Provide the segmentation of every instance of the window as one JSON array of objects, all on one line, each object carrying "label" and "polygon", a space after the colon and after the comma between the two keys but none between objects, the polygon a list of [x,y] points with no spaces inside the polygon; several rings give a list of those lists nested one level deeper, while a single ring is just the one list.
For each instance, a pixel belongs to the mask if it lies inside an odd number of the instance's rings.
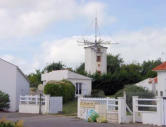
[{"label": "window", "polygon": [[82,83],[76,83],[76,94],[82,94]]},{"label": "window", "polygon": [[163,96],[163,91],[160,91],[160,96]]},{"label": "window", "polygon": [[100,62],[101,60],[101,56],[97,56],[97,62]]}]

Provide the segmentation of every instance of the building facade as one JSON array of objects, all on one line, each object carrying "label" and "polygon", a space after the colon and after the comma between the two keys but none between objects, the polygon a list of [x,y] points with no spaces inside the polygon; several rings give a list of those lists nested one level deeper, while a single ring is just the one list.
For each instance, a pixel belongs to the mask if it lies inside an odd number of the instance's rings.
[{"label": "building facade", "polygon": [[76,96],[80,96],[91,95],[92,85],[92,79],[88,77],[78,74],[74,72],[72,72],[68,70],[56,70],[58,71],[54,71],[47,73],[42,74],[41,80],[42,78],[43,85],[46,85],[48,81],[53,81],[51,80],[59,81],[64,79],[67,80],[71,81],[75,87],[75,94]]},{"label": "building facade", "polygon": [[85,47],[85,71],[89,74],[93,74],[97,72],[102,74],[107,73],[107,47],[99,46],[98,47],[94,46],[87,46],[89,47]]},{"label": "building facade", "polygon": [[157,94],[158,96],[162,96],[166,97],[166,62],[165,62],[160,65],[154,68],[154,69],[152,70],[157,72],[158,82],[156,90],[157,90]]},{"label": "building facade", "polygon": [[20,94],[21,95],[25,95],[29,94],[29,89],[30,85],[26,77],[23,73],[17,66],[2,59],[0,59],[0,90],[3,92],[7,93],[9,96],[10,102],[10,106],[9,111],[16,112],[14,111],[18,111],[19,105]]}]

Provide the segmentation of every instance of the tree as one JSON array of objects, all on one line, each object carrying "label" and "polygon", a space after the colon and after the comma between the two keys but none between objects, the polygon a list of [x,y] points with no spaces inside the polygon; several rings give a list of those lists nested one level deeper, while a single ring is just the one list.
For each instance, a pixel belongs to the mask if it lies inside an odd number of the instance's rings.
[{"label": "tree", "polygon": [[120,68],[123,63],[123,59],[119,57],[121,56],[120,55],[116,55],[114,56],[110,54],[108,54],[107,57],[107,72],[109,73],[113,73],[120,70]]},{"label": "tree", "polygon": [[161,64],[162,63],[161,59],[156,59],[158,60],[153,60],[149,61],[151,60],[147,61],[144,61],[142,64],[142,70],[141,74],[142,74],[144,78],[149,78],[149,77],[153,78],[153,77],[157,76],[157,73],[151,70],[153,69],[153,68]]},{"label": "tree", "polygon": [[37,88],[39,84],[43,83],[41,81],[41,71],[40,70],[36,70],[35,73],[32,73],[28,75],[28,78],[30,82],[30,87],[34,87]]},{"label": "tree", "polygon": [[87,75],[87,73],[85,71],[85,63],[81,63],[79,67],[77,68],[76,69],[76,73],[82,74],[83,75]]},{"label": "tree", "polygon": [[1,91],[0,92],[0,110],[4,110],[9,108],[9,104],[10,100],[9,99],[9,95]]},{"label": "tree", "polygon": [[50,71],[56,70],[60,70],[65,68],[65,64],[64,66],[61,62],[55,63],[54,62],[50,64],[45,67],[43,71],[52,72]]}]

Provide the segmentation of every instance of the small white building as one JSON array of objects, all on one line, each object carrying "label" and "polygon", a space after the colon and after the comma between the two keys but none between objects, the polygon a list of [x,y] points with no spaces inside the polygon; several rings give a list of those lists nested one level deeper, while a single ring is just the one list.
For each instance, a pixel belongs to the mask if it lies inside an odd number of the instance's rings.
[{"label": "small white building", "polygon": [[71,81],[75,87],[75,95],[78,96],[91,95],[92,85],[92,79],[88,77],[78,74],[74,72],[72,72],[68,70],[57,70],[55,71],[54,71],[47,73],[42,74],[41,79],[43,81],[43,85],[46,85],[48,81],[54,80],[57,81],[63,80],[63,79]]},{"label": "small white building", "polygon": [[159,96],[163,96],[166,97],[166,62],[165,62],[160,65],[154,68],[153,71],[156,71],[158,76],[157,75],[158,79],[158,83],[156,88],[157,92],[158,97]]},{"label": "small white building", "polygon": [[152,91],[155,95],[156,94],[156,90],[158,79],[157,77],[153,78],[149,78],[135,84],[137,86],[144,88],[146,90]]},{"label": "small white building", "polygon": [[10,106],[9,111],[16,112],[14,111],[18,111],[19,107],[19,101],[20,95],[25,95],[29,94],[29,89],[30,85],[26,77],[21,70],[17,66],[2,59],[0,59],[0,90],[3,92],[7,93],[9,96],[10,102]]},{"label": "small white building", "polygon": [[107,50],[107,47],[104,47],[100,45],[96,46],[97,45],[91,45],[93,46],[89,46],[84,48],[85,50],[85,71],[89,74],[93,74],[97,72],[102,74],[107,73],[107,52],[106,54]]}]

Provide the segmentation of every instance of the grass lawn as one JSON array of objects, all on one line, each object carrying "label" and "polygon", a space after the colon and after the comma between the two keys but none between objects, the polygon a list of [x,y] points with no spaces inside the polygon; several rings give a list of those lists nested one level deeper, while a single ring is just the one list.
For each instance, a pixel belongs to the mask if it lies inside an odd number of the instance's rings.
[{"label": "grass lawn", "polygon": [[63,114],[66,115],[73,115],[71,116],[77,115],[77,99],[74,100],[69,102],[68,102],[64,104],[63,105]]}]

